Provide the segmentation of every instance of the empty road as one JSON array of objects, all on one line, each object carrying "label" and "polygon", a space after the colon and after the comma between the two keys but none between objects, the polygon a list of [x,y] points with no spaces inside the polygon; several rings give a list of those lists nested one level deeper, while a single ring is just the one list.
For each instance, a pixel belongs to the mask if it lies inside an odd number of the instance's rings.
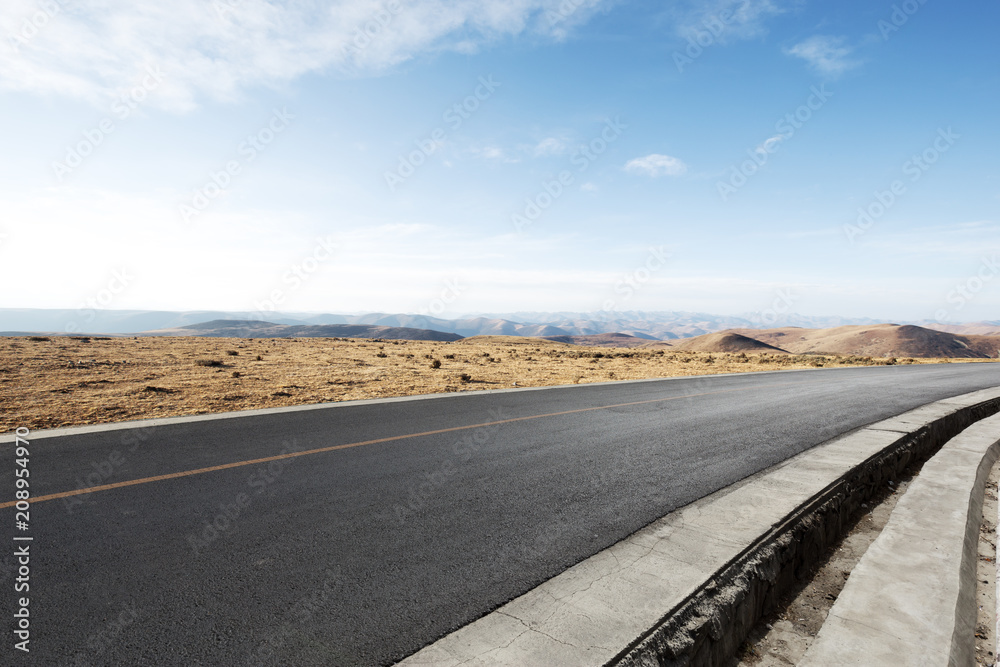
[{"label": "empty road", "polygon": [[[673,510],[844,432],[936,400],[1000,384],[1000,364],[955,364],[856,368],[707,377],[433,397],[57,437],[28,439],[31,505],[27,531],[15,524],[15,445],[0,445],[0,537],[10,546],[0,552],[0,607],[13,630],[20,597],[30,596],[30,654],[15,649],[16,635],[3,633],[2,664],[371,665],[393,663]],[[14,592],[19,565],[15,551],[29,546],[29,592]],[[86,487],[136,483],[86,493]]]}]

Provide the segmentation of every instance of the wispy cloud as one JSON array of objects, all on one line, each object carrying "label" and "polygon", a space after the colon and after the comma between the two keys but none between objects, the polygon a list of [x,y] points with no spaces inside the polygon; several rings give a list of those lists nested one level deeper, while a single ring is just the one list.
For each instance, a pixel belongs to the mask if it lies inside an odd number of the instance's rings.
[{"label": "wispy cloud", "polygon": [[625,170],[634,173],[644,174],[651,177],[668,176],[678,176],[683,174],[687,171],[687,167],[679,158],[655,153],[642,157],[633,159],[626,163]]},{"label": "wispy cloud", "polygon": [[533,151],[533,155],[538,156],[557,155],[565,152],[567,146],[567,142],[561,138],[553,137],[547,137],[534,146]]},{"label": "wispy cloud", "polygon": [[822,74],[830,76],[835,76],[860,65],[860,60],[850,58],[853,49],[845,44],[844,38],[831,36],[815,35],[785,50],[786,54],[804,59],[809,65]]},{"label": "wispy cloud", "polygon": [[510,163],[519,161],[519,159],[514,157],[510,157],[502,147],[491,145],[485,146],[474,146],[469,148],[468,152],[475,157],[487,160],[507,162]]},{"label": "wispy cloud", "polygon": [[[504,37],[528,32],[556,40],[564,37],[568,28],[584,21],[612,0],[587,0],[579,4],[552,0],[488,1],[417,0],[410,2],[375,0],[342,0],[333,4],[271,0],[173,0],[167,4],[153,0],[80,0],[69,4],[52,2],[44,17],[34,0],[5,0],[0,6],[0,90],[72,96],[103,105],[120,90],[136,85],[148,65],[163,69],[166,80],[157,90],[155,104],[173,111],[192,110],[202,98],[238,99],[244,90],[257,85],[274,86],[311,72],[334,72],[346,77],[375,73],[421,55],[445,51],[473,52]],[[576,8],[560,18],[560,6],[566,3]]]},{"label": "wispy cloud", "polygon": [[696,39],[699,34],[708,31],[712,36],[714,41],[721,43],[741,39],[749,39],[766,33],[765,20],[784,11],[775,0],[697,0],[677,3],[671,11],[673,15],[677,33],[685,39],[691,38]]}]

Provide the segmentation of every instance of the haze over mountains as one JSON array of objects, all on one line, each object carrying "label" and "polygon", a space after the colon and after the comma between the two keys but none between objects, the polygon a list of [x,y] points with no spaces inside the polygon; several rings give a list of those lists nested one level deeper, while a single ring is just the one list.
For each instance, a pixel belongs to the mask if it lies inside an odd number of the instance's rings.
[{"label": "haze over mountains", "polygon": [[[692,337],[732,329],[759,329],[789,327],[824,329],[849,325],[877,325],[885,322],[866,318],[819,317],[772,313],[729,316],[704,313],[663,311],[653,312],[632,311],[607,313],[543,312],[517,312],[448,319],[425,315],[373,313],[357,315],[302,313],[196,311],[94,310],[83,309],[0,309],[0,332],[25,332],[123,334],[170,329],[220,320],[265,321],[270,323],[297,326],[337,324],[368,325],[432,330],[466,337],[477,335],[557,336],[586,336],[598,334],[622,333],[642,338],[663,340]],[[939,324],[928,321],[899,322],[958,334],[982,334],[1000,333],[1000,320],[967,324]]]},{"label": "haze over mountains", "polygon": [[316,337],[339,338],[373,338],[448,342],[463,339],[461,335],[431,330],[401,327],[393,327],[374,325],[329,324],[325,325],[290,325],[248,320],[213,320],[213,321],[181,327],[140,332],[144,336],[188,336],[211,337],[268,338],[291,338]]}]

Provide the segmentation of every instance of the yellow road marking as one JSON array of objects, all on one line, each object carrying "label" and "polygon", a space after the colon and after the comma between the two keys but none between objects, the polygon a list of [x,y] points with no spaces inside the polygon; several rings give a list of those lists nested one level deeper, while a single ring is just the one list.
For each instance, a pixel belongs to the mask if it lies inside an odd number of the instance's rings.
[{"label": "yellow road marking", "polygon": [[[402,435],[318,448],[299,452],[293,452],[255,459],[235,462],[191,470],[130,480],[34,497],[29,499],[28,503],[34,503],[160,481],[179,478],[239,467],[357,447],[471,429],[557,416],[676,400],[688,398],[756,389],[759,387],[741,388],[723,390],[648,400],[585,408],[528,416]],[[18,501],[0,503],[0,509],[14,506]],[[800,383],[796,381],[767,386],[780,386]]]}]

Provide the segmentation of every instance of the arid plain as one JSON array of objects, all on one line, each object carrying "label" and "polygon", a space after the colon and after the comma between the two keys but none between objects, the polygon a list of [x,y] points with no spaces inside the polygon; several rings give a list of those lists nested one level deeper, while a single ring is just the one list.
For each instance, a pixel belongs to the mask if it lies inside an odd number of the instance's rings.
[{"label": "arid plain", "polygon": [[249,339],[245,338],[163,337],[124,338],[35,336],[0,338],[0,425],[5,432],[20,426],[37,429],[163,417],[396,396],[637,379],[819,367],[927,363],[990,363],[981,359],[882,358],[852,355],[803,355],[761,352],[701,352],[660,347],[636,348],[580,346],[533,338],[479,336],[452,342],[314,338]]}]

